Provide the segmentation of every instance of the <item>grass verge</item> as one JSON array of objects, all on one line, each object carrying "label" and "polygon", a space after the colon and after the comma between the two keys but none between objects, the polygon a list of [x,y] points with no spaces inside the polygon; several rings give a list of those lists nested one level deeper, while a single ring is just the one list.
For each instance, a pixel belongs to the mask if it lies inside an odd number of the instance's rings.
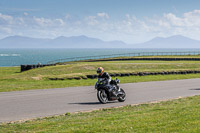
[{"label": "grass verge", "polygon": [[[96,81],[91,79],[85,80],[75,80],[53,81],[49,80],[49,78],[61,78],[80,77],[84,77],[90,74],[96,74],[96,68],[100,66],[104,68],[106,72],[111,73],[119,73],[142,72],[154,72],[173,71],[196,70],[200,70],[200,61],[104,61],[100,62],[75,62],[72,64],[61,65],[45,67],[31,70],[20,73],[20,67],[0,67],[0,92],[16,91],[21,90],[39,89],[58,88],[66,87],[83,86],[94,85]],[[167,75],[163,76],[159,75],[155,76],[143,76],[141,77],[137,76],[123,77],[118,77],[121,81],[121,83],[133,83],[138,82],[157,81],[166,80],[183,79],[196,78],[200,78],[200,74],[189,74],[185,75]]]},{"label": "grass verge", "polygon": [[[96,79],[78,80],[62,80],[64,81],[59,80],[55,81],[47,80],[38,80],[40,81],[32,80],[26,80],[28,81],[20,80],[14,80],[10,79],[12,80],[1,80],[0,83],[0,92],[18,91],[25,90],[39,89],[58,88],[68,87],[85,86],[92,86],[96,83]],[[118,80],[119,78],[121,82],[119,83],[133,83],[140,82],[157,81],[174,80],[185,79],[200,78],[200,74],[188,74],[186,75],[166,75],[142,76],[136,76],[122,77],[118,77]]]},{"label": "grass verge", "polygon": [[21,133],[30,132],[174,132],[187,133],[189,132],[196,133],[200,132],[200,95],[191,97],[162,102],[158,103],[144,104],[133,106],[127,106],[119,108],[103,109],[99,111],[95,111],[88,113],[83,113],[73,114],[65,113],[68,115],[62,116],[58,116],[35,120],[22,123],[4,124],[0,125],[0,132],[4,133],[13,132]]}]

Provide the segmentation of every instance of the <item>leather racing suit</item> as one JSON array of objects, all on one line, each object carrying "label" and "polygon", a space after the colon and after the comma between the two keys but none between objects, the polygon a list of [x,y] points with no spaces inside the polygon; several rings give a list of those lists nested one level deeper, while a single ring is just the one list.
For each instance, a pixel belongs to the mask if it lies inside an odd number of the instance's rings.
[{"label": "leather racing suit", "polygon": [[[118,91],[119,87],[116,82],[115,80],[111,80],[111,76],[106,72],[104,72],[100,75],[98,75],[98,78],[102,78],[103,80],[107,80],[107,84],[109,84],[114,87],[112,88]],[[113,94],[116,95],[118,94]]]}]

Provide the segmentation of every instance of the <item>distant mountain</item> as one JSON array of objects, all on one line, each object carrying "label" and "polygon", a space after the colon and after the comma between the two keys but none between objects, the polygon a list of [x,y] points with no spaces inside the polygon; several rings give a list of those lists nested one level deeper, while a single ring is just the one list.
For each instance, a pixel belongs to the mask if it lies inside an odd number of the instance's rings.
[{"label": "distant mountain", "polygon": [[48,39],[34,38],[19,36],[11,36],[0,40],[0,48],[122,48],[127,47],[127,44],[121,41],[103,41],[99,39],[87,37],[88,36],[77,36],[67,37],[61,36],[54,39]]},{"label": "distant mountain", "polygon": [[11,36],[0,40],[0,48],[31,48],[44,47],[44,44],[50,41],[50,39],[44,39],[34,38],[19,36]]},{"label": "distant mountain", "polygon": [[0,48],[200,48],[200,41],[191,39],[180,35],[173,36],[166,38],[161,37],[157,37],[149,41],[142,43],[130,45],[125,43],[121,41],[105,41],[95,38],[93,38],[82,35],[83,36],[73,36],[69,37],[61,36],[54,39],[33,38],[29,37],[19,36],[11,36],[0,40]]},{"label": "distant mountain", "polygon": [[191,39],[180,35],[174,35],[176,36],[172,36],[167,38],[157,37],[149,41],[142,43],[138,44],[134,44],[133,47],[136,48],[200,48],[200,41]]}]

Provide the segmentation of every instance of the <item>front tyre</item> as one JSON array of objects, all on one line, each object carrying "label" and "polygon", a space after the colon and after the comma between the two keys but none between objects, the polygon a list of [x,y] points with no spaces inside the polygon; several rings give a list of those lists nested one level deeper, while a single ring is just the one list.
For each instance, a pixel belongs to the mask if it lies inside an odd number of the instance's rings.
[{"label": "front tyre", "polygon": [[108,100],[108,95],[107,95],[105,90],[103,89],[101,89],[97,91],[97,97],[99,101],[103,104],[106,104]]},{"label": "front tyre", "polygon": [[120,93],[118,97],[119,97],[118,100],[120,102],[124,102],[126,99],[126,95],[125,91],[121,88],[120,89]]}]

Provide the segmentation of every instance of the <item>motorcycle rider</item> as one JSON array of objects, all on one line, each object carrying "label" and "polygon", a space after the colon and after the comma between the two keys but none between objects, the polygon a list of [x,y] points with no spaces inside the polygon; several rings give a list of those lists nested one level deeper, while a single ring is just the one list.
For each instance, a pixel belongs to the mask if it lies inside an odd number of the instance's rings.
[{"label": "motorcycle rider", "polygon": [[104,79],[109,81],[110,83],[111,79],[111,76],[106,72],[103,71],[105,70],[101,67],[98,67],[97,69],[97,73],[98,75],[99,73],[98,78],[104,78]]},{"label": "motorcycle rider", "polygon": [[[117,86],[115,87],[116,89],[118,93],[119,87],[116,82],[115,80],[111,80],[111,76],[106,72],[103,71],[105,70],[101,67],[98,67],[97,69],[97,73],[98,75],[99,73],[98,78],[102,78],[108,81],[107,83],[109,83],[113,86]],[[114,93],[112,94],[116,95],[118,94]],[[113,92],[115,92],[114,90]]]}]

